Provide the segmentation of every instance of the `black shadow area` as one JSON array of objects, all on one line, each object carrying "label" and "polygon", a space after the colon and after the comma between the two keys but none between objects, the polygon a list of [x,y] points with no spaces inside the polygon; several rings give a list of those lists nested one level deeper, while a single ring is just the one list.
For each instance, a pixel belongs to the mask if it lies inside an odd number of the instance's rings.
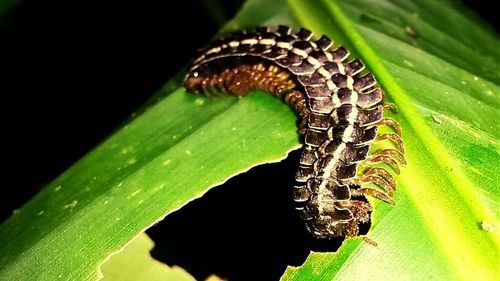
[{"label": "black shadow area", "polygon": [[295,168],[298,162],[298,152],[293,152],[287,159],[279,163],[269,164],[260,166],[229,180],[226,184],[213,188],[202,197],[190,203],[147,231],[148,235],[155,241],[156,246],[151,253],[153,257],[170,265],[182,266],[198,280],[202,280],[212,273],[229,280],[278,280],[288,265],[298,266],[302,264],[311,250],[335,251],[339,246],[339,241],[322,242],[311,240],[301,220],[293,208],[292,191]]}]

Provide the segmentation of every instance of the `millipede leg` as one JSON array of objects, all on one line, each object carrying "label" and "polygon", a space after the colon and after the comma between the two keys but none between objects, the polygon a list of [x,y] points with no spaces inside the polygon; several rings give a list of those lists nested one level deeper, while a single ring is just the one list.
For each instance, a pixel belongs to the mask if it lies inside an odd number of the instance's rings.
[{"label": "millipede leg", "polygon": [[392,192],[396,190],[396,183],[394,179],[390,173],[384,168],[380,167],[371,167],[363,173],[365,177],[366,176],[371,176],[371,175],[380,177],[384,179],[388,184],[391,188]]},{"label": "millipede leg", "polygon": [[398,148],[401,154],[404,154],[404,145],[402,140],[400,136],[396,134],[391,133],[388,133],[377,136],[374,140],[374,142],[386,140],[389,140],[393,142]]},{"label": "millipede leg", "polygon": [[291,91],[293,92],[289,92],[284,95],[284,101],[295,109],[296,111],[301,117],[307,115],[309,112],[305,99],[304,95],[301,93],[297,91]]},{"label": "millipede leg", "polygon": [[363,166],[365,164],[384,163],[390,166],[394,169],[395,173],[398,174],[400,173],[400,170],[398,162],[397,162],[394,157],[391,153],[387,153],[383,152],[386,150],[381,150],[383,151],[378,151],[373,154],[368,156],[366,160],[362,162]]},{"label": "millipede leg", "polygon": [[398,150],[388,148],[390,149],[385,149],[377,151],[372,154],[374,156],[389,156],[398,161],[402,166],[406,166],[407,164],[406,160],[403,154]]},{"label": "millipede leg", "polygon": [[[372,167],[372,168],[352,179],[351,179],[345,183],[359,185],[361,185],[369,183],[373,183],[383,189],[387,194],[392,195],[396,189],[396,185],[394,180],[390,174],[384,169],[379,167]],[[384,170],[383,171],[378,170]]]},{"label": "millipede leg", "polygon": [[397,108],[394,103],[384,103],[382,107],[384,111],[385,110],[390,110],[395,113],[399,112],[398,111]]},{"label": "millipede leg", "polygon": [[375,124],[378,126],[382,125],[386,125],[394,129],[397,134],[397,135],[401,136],[402,135],[401,128],[399,124],[395,119],[391,118],[384,118]]}]

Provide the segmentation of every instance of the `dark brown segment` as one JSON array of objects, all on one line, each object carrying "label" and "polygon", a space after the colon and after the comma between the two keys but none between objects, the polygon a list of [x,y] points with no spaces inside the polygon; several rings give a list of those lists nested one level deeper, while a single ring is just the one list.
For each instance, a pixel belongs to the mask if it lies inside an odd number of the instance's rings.
[{"label": "dark brown segment", "polygon": [[320,85],[312,87],[313,86],[307,86],[306,89],[307,96],[310,98],[323,97],[323,98],[330,97],[331,97],[332,94],[330,89],[324,84],[320,84]]},{"label": "dark brown segment", "polygon": [[[338,164],[335,173],[336,171],[336,174],[331,176],[337,176],[335,177],[342,180],[344,179],[348,179],[353,178],[356,174],[356,169],[357,165],[356,164],[352,164],[348,165],[344,163],[340,164],[339,162],[339,165]],[[340,160],[338,161],[341,162]]]},{"label": "dark brown segment", "polygon": [[[358,127],[359,129],[359,134],[352,134],[353,142],[356,143],[365,143],[373,140],[376,136],[378,131],[378,127],[374,126],[376,127],[373,127],[366,129]],[[357,127],[355,126],[354,126],[355,128]]]},{"label": "dark brown segment", "polygon": [[335,50],[331,52],[333,57],[333,61],[336,62],[340,62],[344,60],[349,54],[349,52],[343,47],[341,46]]},{"label": "dark brown segment", "polygon": [[293,189],[293,197],[295,202],[304,202],[308,200],[310,196],[310,192],[305,185],[301,186],[295,186]]},{"label": "dark brown segment", "polygon": [[331,212],[329,213],[334,220],[337,221],[348,221],[352,219],[353,217],[353,215],[350,210],[346,209],[342,209],[332,208]]},{"label": "dark brown segment", "polygon": [[335,84],[338,88],[342,88],[347,87],[347,76],[339,73],[334,73],[336,74],[332,75],[331,79]]},{"label": "dark brown segment", "polygon": [[379,88],[376,88],[371,91],[366,93],[362,93],[358,94],[358,100],[357,104],[361,107],[363,108],[367,108],[375,105],[381,103],[383,97],[382,92]]},{"label": "dark brown segment", "polygon": [[[327,172],[331,172],[326,170],[326,168],[330,162],[333,158],[333,156],[329,154],[325,154],[327,155],[323,155],[321,158],[320,157],[316,163],[315,168],[318,174],[320,175],[324,173],[325,171]],[[335,177],[335,171],[332,170],[333,174],[331,175]]]},{"label": "dark brown segment", "polygon": [[310,42],[306,41],[295,41],[297,42],[293,43],[293,47],[301,50],[309,54],[309,53],[313,51],[313,47]]},{"label": "dark brown segment", "polygon": [[372,109],[362,109],[358,108],[358,116],[357,121],[360,125],[365,126],[373,124],[382,120],[383,116],[383,110],[382,106],[378,106]]},{"label": "dark brown segment", "polygon": [[295,180],[298,182],[305,182],[310,178],[313,176],[313,167],[309,166],[299,166],[299,168],[298,168],[295,176]]},{"label": "dark brown segment", "polygon": [[299,38],[306,41],[310,39],[312,36],[313,35],[312,32],[304,28],[301,28],[297,34],[296,34],[298,38]]},{"label": "dark brown segment", "polygon": [[345,104],[341,106],[337,108],[336,107],[334,119],[339,121],[340,124],[344,119],[346,123],[353,109],[353,106],[350,104]]},{"label": "dark brown segment", "polygon": [[309,114],[308,119],[308,124],[309,128],[315,129],[324,130],[328,129],[331,125],[331,116],[327,114],[321,114],[313,112]]},{"label": "dark brown segment", "polygon": [[[319,215],[319,202],[317,196],[318,195],[312,194],[309,201],[305,204],[305,208],[307,211],[311,216],[316,217]],[[316,221],[315,219],[314,221]]]},{"label": "dark brown segment", "polygon": [[309,53],[309,56],[317,60],[322,64],[328,61],[328,59],[324,52],[322,51],[317,50],[313,50],[313,51]]},{"label": "dark brown segment", "polygon": [[326,132],[317,130],[309,129],[306,130],[305,139],[305,143],[308,145],[315,147],[317,147],[323,143],[327,140],[327,137]]},{"label": "dark brown segment", "polygon": [[351,89],[345,88],[341,88],[337,91],[337,95],[339,100],[341,104],[347,104],[351,103],[351,99],[353,94],[354,94]]},{"label": "dark brown segment", "polygon": [[326,80],[327,79],[318,72],[320,71],[316,71],[311,75],[306,75],[298,76],[297,78],[300,83],[304,85],[310,86],[317,85],[325,85]]},{"label": "dark brown segment", "polygon": [[283,35],[285,36],[280,36],[276,41],[276,42],[280,42],[289,43],[291,45],[298,40],[297,38],[291,35]]},{"label": "dark brown segment", "polygon": [[336,198],[338,200],[349,200],[350,198],[350,191],[348,185],[340,185],[336,184],[338,185],[334,185],[329,188],[331,191],[335,199]]},{"label": "dark brown segment", "polygon": [[328,38],[327,36],[323,35],[316,41],[315,42],[319,49],[320,48],[322,50],[327,50],[329,48],[333,45],[333,41]]},{"label": "dark brown segment", "polygon": [[324,62],[323,68],[328,71],[331,75],[333,75],[337,73],[339,73],[339,69],[337,63],[331,62],[326,62],[325,64]]},{"label": "dark brown segment", "polygon": [[289,35],[291,31],[291,27],[282,25],[279,25],[277,30],[276,32],[282,36]]},{"label": "dark brown segment", "polygon": [[302,57],[290,51],[286,54],[288,55],[280,59],[276,60],[276,63],[284,67],[286,67],[288,68],[293,65],[297,65],[301,63],[302,63],[303,59]]},{"label": "dark brown segment", "polygon": [[309,101],[309,107],[311,111],[321,113],[331,113],[334,108],[334,106],[331,98],[310,98]]},{"label": "dark brown segment", "polygon": [[309,75],[313,73],[316,69],[313,65],[306,60],[303,60],[301,64],[297,66],[293,66],[293,65],[289,67],[290,71],[295,74],[300,75]]},{"label": "dark brown segment", "polygon": [[296,207],[296,209],[299,214],[300,218],[306,221],[312,220],[314,217],[311,213],[311,212],[307,210],[307,209],[302,206],[300,207]]},{"label": "dark brown segment", "polygon": [[367,157],[370,147],[369,145],[357,146],[356,146],[351,143],[347,143],[346,148],[342,154],[340,160],[348,164],[355,163],[365,160]]},{"label": "dark brown segment", "polygon": [[353,88],[359,92],[371,87],[372,86],[376,84],[376,81],[373,75],[374,74],[369,73],[363,76],[357,76],[353,77],[354,79],[354,81]]},{"label": "dark brown segment", "polygon": [[316,160],[317,160],[317,156],[315,151],[311,146],[310,149],[304,148],[302,151],[300,159],[300,164],[303,165],[307,165],[309,166],[313,165]]},{"label": "dark brown segment", "polygon": [[361,71],[365,68],[364,64],[358,59],[356,59],[346,64],[345,65],[345,70],[347,75],[353,76]]},{"label": "dark brown segment", "polygon": [[319,149],[323,152],[322,153],[329,155],[333,155],[335,151],[336,151],[338,147],[342,142],[342,135],[340,135],[344,133],[339,133],[336,135],[334,135],[332,140],[330,141],[328,141]]}]

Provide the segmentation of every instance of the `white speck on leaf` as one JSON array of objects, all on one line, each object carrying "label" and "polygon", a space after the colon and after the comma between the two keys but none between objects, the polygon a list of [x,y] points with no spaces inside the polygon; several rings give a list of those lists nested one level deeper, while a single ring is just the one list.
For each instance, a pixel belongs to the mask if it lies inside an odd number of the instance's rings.
[{"label": "white speck on leaf", "polygon": [[139,189],[135,191],[128,196],[127,199],[129,199],[137,195],[141,190],[142,189]]},{"label": "white speck on leaf", "polygon": [[191,151],[190,150],[186,150],[185,153],[188,155],[192,155]]},{"label": "white speck on leaf", "polygon": [[54,188],[54,192],[60,191],[59,190],[63,187],[60,185]]},{"label": "white speck on leaf", "polygon": [[136,158],[132,158],[128,160],[127,164],[130,165],[131,165],[137,162],[137,159]]},{"label": "white speck on leaf", "polygon": [[487,221],[482,221],[481,224],[482,229],[488,232],[494,232],[495,230],[495,226]]},{"label": "white speck on leaf", "polygon": [[163,166],[167,166],[173,161],[171,159],[169,159],[165,160],[162,164]]},{"label": "white speck on leaf", "polygon": [[165,184],[162,184],[160,185],[153,190],[157,191],[163,189],[165,186]]},{"label": "white speck on leaf", "polygon": [[405,60],[403,60],[403,63],[407,66],[413,68],[414,66],[414,65],[411,61]]},{"label": "white speck on leaf", "polygon": [[139,205],[143,203],[144,201],[145,200],[140,200],[138,203]]},{"label": "white speck on leaf", "polygon": [[43,210],[37,213],[39,214],[36,215],[40,216],[45,212]]},{"label": "white speck on leaf", "polygon": [[69,203],[64,206],[64,209],[73,208],[78,204],[78,201],[77,200],[73,200],[73,201]]}]

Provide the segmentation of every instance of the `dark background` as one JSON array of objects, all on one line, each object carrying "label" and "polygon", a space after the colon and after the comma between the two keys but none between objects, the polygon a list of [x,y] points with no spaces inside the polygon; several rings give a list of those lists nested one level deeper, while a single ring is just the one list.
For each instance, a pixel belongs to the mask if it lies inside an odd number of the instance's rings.
[{"label": "dark background", "polygon": [[[176,1],[174,8],[171,1],[102,1],[24,0],[0,21],[1,76],[0,81],[3,150],[2,157],[3,162],[0,204],[0,223],[44,186],[81,157],[110,133],[169,79],[188,62],[195,50],[206,43],[217,31],[220,18],[216,21],[209,15],[203,3],[213,3],[211,1],[189,0]],[[498,29],[495,2],[467,0],[468,5]],[[220,0],[227,9],[222,12],[223,18],[230,19],[237,10],[240,1]],[[286,246],[278,243],[276,247],[283,253]],[[221,216],[225,212],[214,210],[213,216]],[[224,197],[217,191],[213,191],[215,198]],[[177,219],[175,215],[169,222],[174,225]],[[302,250],[297,250],[296,254],[302,257]],[[279,165],[271,168],[279,170]]]}]

